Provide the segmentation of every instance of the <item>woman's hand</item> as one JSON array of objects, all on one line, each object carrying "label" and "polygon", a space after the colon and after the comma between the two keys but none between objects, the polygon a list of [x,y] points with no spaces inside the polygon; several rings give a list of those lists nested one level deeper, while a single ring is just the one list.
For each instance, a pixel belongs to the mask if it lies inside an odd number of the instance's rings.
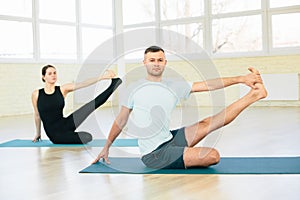
[{"label": "woman's hand", "polygon": [[117,75],[111,70],[106,70],[101,76],[88,79],[82,82],[74,83],[69,83],[65,84],[60,87],[62,93],[65,98],[66,96],[69,92],[73,92],[75,90],[87,87],[91,85],[96,83],[101,80],[110,79],[114,78]]}]

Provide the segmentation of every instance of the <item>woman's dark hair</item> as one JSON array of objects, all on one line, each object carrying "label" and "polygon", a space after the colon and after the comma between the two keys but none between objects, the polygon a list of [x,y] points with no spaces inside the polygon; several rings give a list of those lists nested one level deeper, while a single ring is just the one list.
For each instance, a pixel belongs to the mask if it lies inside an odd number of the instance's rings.
[{"label": "woman's dark hair", "polygon": [[164,54],[164,51],[161,47],[157,46],[152,46],[148,47],[145,51],[144,54],[146,54],[150,52],[157,52],[162,51]]},{"label": "woman's dark hair", "polygon": [[[42,75],[45,76],[46,75],[46,71],[48,68],[52,68],[57,69],[53,66],[51,65],[47,65],[43,67],[42,70]],[[45,81],[42,77],[42,81],[45,82]]]}]

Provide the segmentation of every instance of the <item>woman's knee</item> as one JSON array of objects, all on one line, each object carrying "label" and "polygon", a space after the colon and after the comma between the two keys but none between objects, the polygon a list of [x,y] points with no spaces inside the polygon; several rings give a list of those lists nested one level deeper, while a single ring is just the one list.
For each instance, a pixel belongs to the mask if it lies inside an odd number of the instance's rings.
[{"label": "woman's knee", "polygon": [[83,144],[87,143],[93,140],[93,137],[90,133],[86,132],[80,132],[79,134],[80,140],[81,140]]},{"label": "woman's knee", "polygon": [[91,134],[87,132],[67,132],[59,134],[54,137],[49,138],[52,143],[57,144],[85,144],[93,140],[93,138]]}]

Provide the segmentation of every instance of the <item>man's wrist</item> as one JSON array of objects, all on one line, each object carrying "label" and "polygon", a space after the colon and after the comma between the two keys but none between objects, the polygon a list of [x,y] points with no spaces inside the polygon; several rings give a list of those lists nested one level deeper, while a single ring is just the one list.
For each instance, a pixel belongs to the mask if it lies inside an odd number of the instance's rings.
[{"label": "man's wrist", "polygon": [[236,82],[239,83],[245,83],[245,77],[243,76],[237,76],[236,78]]}]

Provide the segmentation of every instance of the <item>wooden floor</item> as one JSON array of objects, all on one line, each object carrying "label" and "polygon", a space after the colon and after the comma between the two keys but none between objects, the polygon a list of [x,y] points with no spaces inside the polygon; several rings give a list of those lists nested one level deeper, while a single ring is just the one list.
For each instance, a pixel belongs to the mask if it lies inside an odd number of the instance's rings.
[{"label": "wooden floor", "polygon": [[[273,199],[300,200],[300,175],[113,175],[91,174],[78,174],[80,170],[88,166],[98,153],[101,148],[0,148],[0,200],[15,200],[19,199],[26,200],[49,200],[118,199],[160,199],[164,200],[171,199],[194,199],[233,200],[237,199],[266,200]],[[212,145],[220,151],[221,156],[300,156],[300,107],[285,108],[279,107],[267,108],[251,107],[245,111],[232,123],[203,143],[203,145]],[[32,139],[34,135],[34,122],[32,116],[19,116],[15,117],[0,118],[0,142],[16,139]],[[113,118],[111,113],[106,109],[97,111],[95,115],[102,132],[108,132]],[[109,156],[136,156],[138,151],[134,146],[126,148],[112,148]],[[102,137],[92,116],[79,129],[91,131],[96,139]]]}]

